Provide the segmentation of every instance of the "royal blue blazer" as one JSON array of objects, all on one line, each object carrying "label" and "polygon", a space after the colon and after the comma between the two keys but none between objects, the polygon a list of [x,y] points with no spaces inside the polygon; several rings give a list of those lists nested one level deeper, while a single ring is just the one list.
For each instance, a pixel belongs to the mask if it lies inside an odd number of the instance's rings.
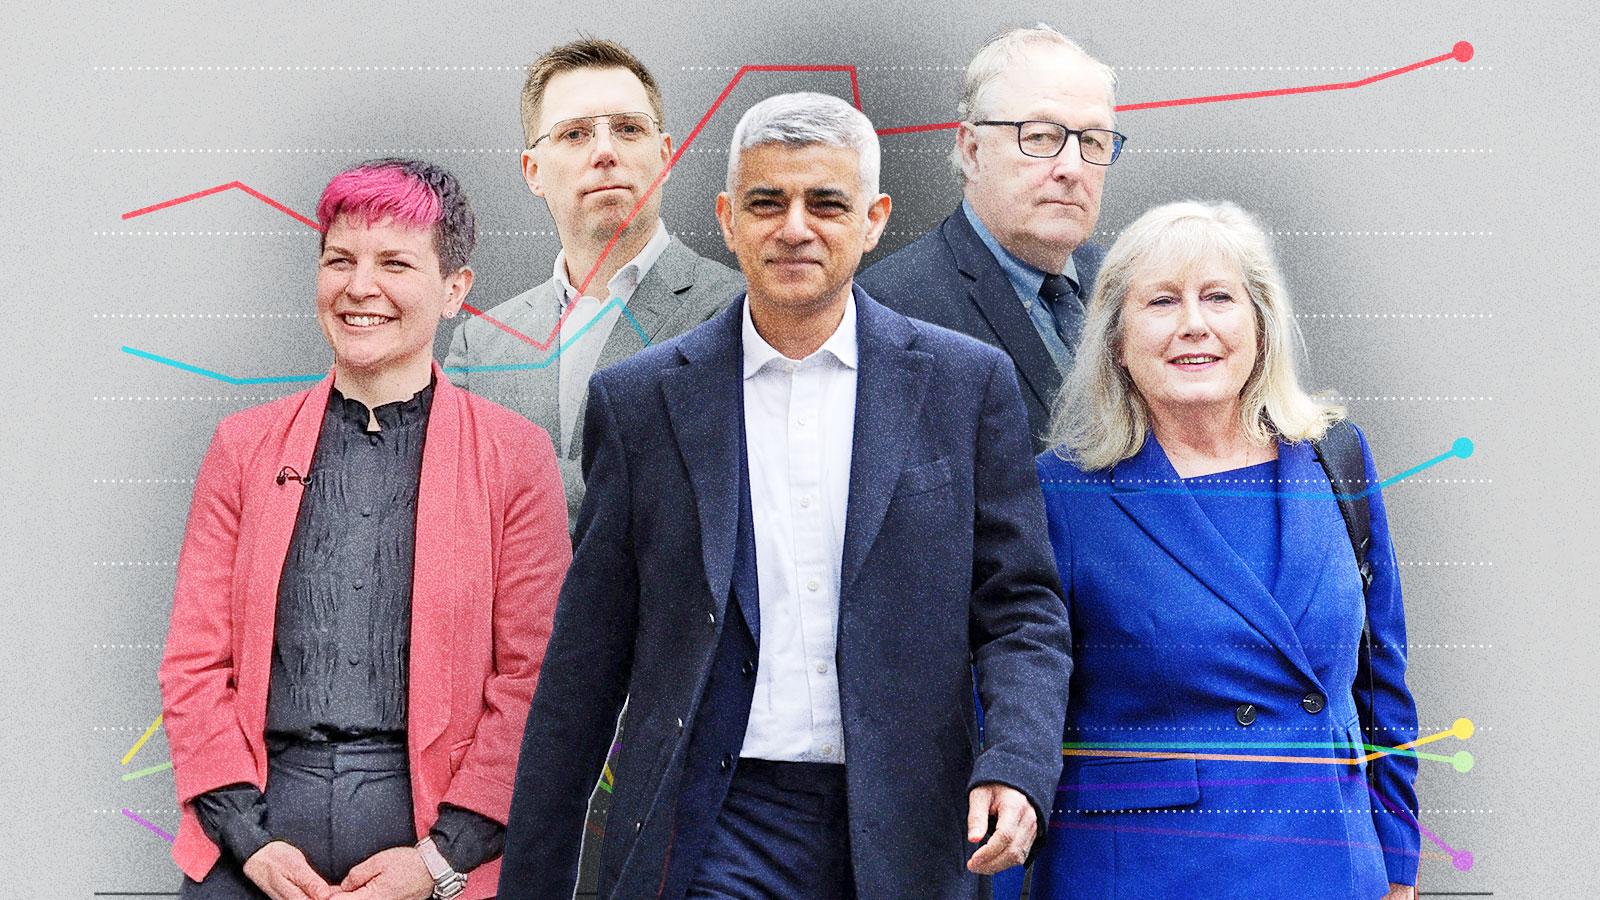
[{"label": "royal blue blazer", "polygon": [[[1272,594],[1213,526],[1152,436],[1137,455],[1105,471],[1086,472],[1048,451],[1036,460],[1074,640],[1063,771],[1043,851],[1034,864],[1034,900],[1354,898],[1378,900],[1391,882],[1415,884],[1420,835],[1415,824],[1415,756],[1389,755],[1364,763],[1364,744],[1393,746],[1416,739],[1416,707],[1405,685],[1405,626],[1394,552],[1380,494],[1370,494],[1373,580],[1365,596],[1347,531],[1328,481],[1309,442],[1279,444],[1279,542],[1276,593]],[[1332,760],[1326,763],[1097,755],[1109,750]],[[1372,625],[1371,679],[1361,653],[1364,616]],[[1378,482],[1365,437],[1360,438],[1369,484]]]}]

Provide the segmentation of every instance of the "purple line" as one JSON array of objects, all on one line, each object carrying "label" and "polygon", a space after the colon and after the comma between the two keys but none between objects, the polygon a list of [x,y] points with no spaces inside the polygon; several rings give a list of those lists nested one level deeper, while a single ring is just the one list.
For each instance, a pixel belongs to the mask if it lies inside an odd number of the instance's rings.
[{"label": "purple line", "polygon": [[1325,839],[1279,835],[1245,834],[1137,826],[1124,826],[1104,824],[1067,822],[1051,822],[1050,827],[1138,833],[1168,836],[1190,836],[1256,840],[1274,842],[1346,847],[1373,848],[1389,853],[1420,857],[1420,852],[1416,850],[1386,847],[1382,845]]},{"label": "purple line", "polygon": [[120,810],[124,815],[163,838],[169,842],[175,841],[174,836],[166,831],[139,816],[127,809]]},{"label": "purple line", "polygon": [[1390,802],[1368,784],[1363,782],[1370,794],[1385,807],[1399,816],[1451,856],[1453,864],[1458,870],[1466,871],[1473,867],[1474,857],[1470,851],[1459,851],[1450,847],[1421,825],[1409,811]]},{"label": "purple line", "polygon": [[1308,784],[1342,782],[1358,779],[1359,775],[1327,777],[1323,776],[1262,779],[1233,779],[1198,781],[1121,783],[1113,784],[1061,785],[1057,787],[1057,792],[1113,789],[1149,789],[1196,786],[1238,786],[1284,784]]}]

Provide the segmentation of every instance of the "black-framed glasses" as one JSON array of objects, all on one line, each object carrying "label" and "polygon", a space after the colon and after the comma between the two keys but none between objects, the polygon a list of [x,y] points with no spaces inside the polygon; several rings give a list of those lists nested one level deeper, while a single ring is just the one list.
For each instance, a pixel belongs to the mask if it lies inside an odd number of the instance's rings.
[{"label": "black-framed glasses", "polygon": [[1126,137],[1113,130],[1096,128],[1072,129],[1055,122],[1039,120],[1012,121],[996,120],[984,120],[970,123],[979,126],[1011,126],[1017,128],[1019,149],[1026,156],[1038,158],[1053,158],[1061,153],[1071,136],[1078,135],[1079,153],[1085,163],[1109,167],[1119,156]]},{"label": "black-framed glasses", "polygon": [[571,118],[555,123],[551,130],[535,139],[529,146],[530,150],[548,137],[556,148],[577,150],[586,147],[594,139],[601,120],[605,120],[605,124],[613,141],[625,145],[639,144],[654,136],[660,125],[650,114],[640,112],[619,112]]}]

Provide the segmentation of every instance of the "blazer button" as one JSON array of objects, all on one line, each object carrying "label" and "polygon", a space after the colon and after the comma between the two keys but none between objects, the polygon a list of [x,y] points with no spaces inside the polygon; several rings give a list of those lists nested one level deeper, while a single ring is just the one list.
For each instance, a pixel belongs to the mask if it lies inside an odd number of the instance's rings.
[{"label": "blazer button", "polygon": [[730,752],[722,757],[720,765],[723,771],[729,771],[733,766],[733,757]]},{"label": "blazer button", "polygon": [[1301,706],[1307,713],[1316,714],[1320,712],[1325,708],[1326,702],[1326,698],[1321,693],[1313,691],[1309,693],[1302,699]]},{"label": "blazer button", "polygon": [[1244,703],[1237,706],[1235,713],[1235,718],[1239,725],[1248,727],[1253,724],[1257,717],[1257,711],[1255,705],[1251,703]]},{"label": "blazer button", "polygon": [[683,731],[684,725],[682,718],[677,718],[676,723],[677,730],[680,734]]},{"label": "blazer button", "polygon": [[714,612],[708,612],[708,623],[715,626],[716,618]]},{"label": "blazer button", "polygon": [[755,667],[752,661],[746,659],[741,666],[741,672],[745,677],[749,677],[753,675],[755,671]]},{"label": "blazer button", "polygon": [[642,821],[638,821],[635,825],[635,830],[636,834],[640,832],[642,828]]}]

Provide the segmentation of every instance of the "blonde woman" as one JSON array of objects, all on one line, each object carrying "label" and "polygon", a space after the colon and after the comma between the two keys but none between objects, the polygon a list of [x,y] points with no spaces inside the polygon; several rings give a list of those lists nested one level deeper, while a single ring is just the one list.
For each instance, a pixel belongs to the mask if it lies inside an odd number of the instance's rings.
[{"label": "blonde woman", "polygon": [[[1037,461],[1074,638],[1065,763],[1045,848],[1035,864],[1033,898],[1411,898],[1418,860],[1414,758],[1395,754],[1362,763],[1364,744],[1400,744],[1416,737],[1416,712],[1405,682],[1405,634],[1400,589],[1381,496],[1368,495],[1370,584],[1365,584],[1335,492],[1320,461],[1342,431],[1371,484],[1376,471],[1365,441],[1338,409],[1313,399],[1297,384],[1293,352],[1298,338],[1287,293],[1262,229],[1235,205],[1187,202],[1156,207],[1134,223],[1107,254],[1053,427],[1054,448]],[[1264,763],[1259,757],[1326,758],[1327,765]],[[1366,489],[1340,484],[1340,494]]]}]

